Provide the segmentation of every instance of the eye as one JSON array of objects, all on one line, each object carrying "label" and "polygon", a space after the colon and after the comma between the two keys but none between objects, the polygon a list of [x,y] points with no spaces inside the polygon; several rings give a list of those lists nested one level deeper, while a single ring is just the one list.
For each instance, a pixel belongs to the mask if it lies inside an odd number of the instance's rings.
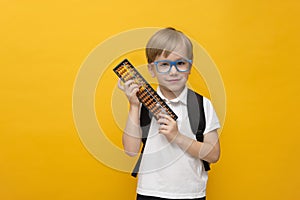
[{"label": "eye", "polygon": [[157,64],[161,67],[169,67],[170,64],[167,62],[160,62]]},{"label": "eye", "polygon": [[179,61],[177,61],[177,65],[180,66],[186,65],[187,63],[187,61],[181,60]]}]

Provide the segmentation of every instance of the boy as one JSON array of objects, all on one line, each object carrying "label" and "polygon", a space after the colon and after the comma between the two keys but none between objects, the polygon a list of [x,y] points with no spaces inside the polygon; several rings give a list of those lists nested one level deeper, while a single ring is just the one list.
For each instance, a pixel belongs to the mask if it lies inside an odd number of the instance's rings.
[{"label": "boy", "polygon": [[[174,199],[206,199],[206,193],[207,173],[204,168],[202,160],[212,163],[219,161],[220,149],[217,130],[220,127],[218,119],[212,105],[209,100],[203,97],[203,103],[206,125],[203,142],[197,141],[194,134],[191,129],[187,110],[187,97],[188,89],[186,85],[191,69],[193,56],[192,43],[183,33],[172,28],[165,28],[155,33],[150,39],[146,47],[146,54],[148,61],[148,69],[152,77],[156,77],[159,85],[156,92],[164,99],[170,108],[175,112],[178,117],[176,121],[166,114],[161,113],[158,120],[152,117],[150,127],[139,170],[137,190],[137,200]],[[123,86],[119,80],[119,88],[124,91],[130,103],[130,107],[125,129],[123,135],[123,144],[125,152],[130,156],[134,156],[138,154],[140,149],[142,133],[140,125],[140,113],[141,105],[136,96],[139,86],[131,80],[127,81]]]}]

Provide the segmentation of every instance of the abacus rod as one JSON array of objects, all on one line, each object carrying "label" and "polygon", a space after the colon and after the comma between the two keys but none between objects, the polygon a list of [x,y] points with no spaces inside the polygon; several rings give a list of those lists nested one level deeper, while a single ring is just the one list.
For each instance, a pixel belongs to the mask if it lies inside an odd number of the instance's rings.
[{"label": "abacus rod", "polygon": [[[151,99],[154,99],[156,103],[156,106],[158,104],[163,111],[164,109],[159,101],[153,96],[149,90],[145,87],[145,91],[153,98]],[[130,70],[127,66],[127,65],[124,66],[132,76],[136,79],[137,79],[136,75],[132,73],[131,72]]]}]

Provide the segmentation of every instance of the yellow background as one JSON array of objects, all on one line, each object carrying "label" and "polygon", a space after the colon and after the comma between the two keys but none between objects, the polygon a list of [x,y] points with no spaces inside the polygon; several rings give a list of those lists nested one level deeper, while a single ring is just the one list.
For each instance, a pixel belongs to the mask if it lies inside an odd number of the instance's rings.
[{"label": "yellow background", "polygon": [[173,26],[181,30],[204,46],[217,65],[224,81],[227,94],[227,110],[225,123],[221,136],[222,157],[218,164],[212,166],[208,188],[208,199],[290,199],[300,199],[299,150],[299,75],[300,32],[299,23],[300,2],[296,0],[280,1],[276,0],[219,1],[215,0],[209,1],[116,1],[74,1],[1,0],[0,5],[0,64],[1,68],[0,77],[1,95],[0,104],[0,199],[10,200],[23,199],[33,200],[44,199],[133,199],[135,195],[135,180],[127,174],[107,167],[91,156],[80,141],[73,121],[72,106],[72,93],[75,79],[82,62],[95,47],[109,37],[124,31],[136,28]]}]

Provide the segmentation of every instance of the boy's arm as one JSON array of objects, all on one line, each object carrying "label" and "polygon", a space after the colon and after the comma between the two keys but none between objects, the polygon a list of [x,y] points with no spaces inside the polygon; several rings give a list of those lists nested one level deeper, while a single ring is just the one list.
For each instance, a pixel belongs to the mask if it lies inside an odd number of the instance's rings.
[{"label": "boy's arm", "polygon": [[158,121],[159,125],[160,123],[159,133],[163,134],[170,142],[175,143],[182,149],[188,153],[192,156],[206,161],[210,163],[214,163],[218,161],[220,156],[220,147],[217,130],[210,131],[210,132],[205,134],[204,137],[204,141],[200,142],[194,139],[192,139],[182,134],[178,131],[177,123],[169,116],[163,114],[159,116],[161,117]]},{"label": "boy's arm", "polygon": [[219,160],[220,154],[220,147],[217,130],[214,130],[204,135],[204,141],[202,142],[197,141],[179,133],[178,132],[177,136],[174,141],[178,146],[184,150],[186,150],[189,154],[202,160],[204,160],[210,163],[215,163]]},{"label": "boy's arm", "polygon": [[141,141],[141,129],[139,123],[139,111],[140,107],[138,106],[136,106],[130,105],[130,107],[127,121],[126,126],[124,130],[122,140],[124,149],[126,153],[130,156],[134,156],[138,154],[140,149]]},{"label": "boy's arm", "polygon": [[121,84],[121,80],[119,79],[118,83],[118,87],[124,92],[127,97],[130,104],[130,107],[126,124],[123,134],[122,139],[124,150],[129,156],[134,156],[138,154],[140,148],[141,142],[141,132],[139,114],[140,107],[140,103],[136,95],[137,91],[139,90],[139,86],[132,81],[134,80],[130,80],[128,81],[123,85]]}]

